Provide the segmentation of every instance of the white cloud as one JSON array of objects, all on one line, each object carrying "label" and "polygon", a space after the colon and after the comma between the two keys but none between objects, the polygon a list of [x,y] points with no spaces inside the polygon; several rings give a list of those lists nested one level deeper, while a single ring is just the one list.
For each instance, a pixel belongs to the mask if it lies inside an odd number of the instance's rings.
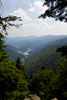
[{"label": "white cloud", "polygon": [[58,21],[56,23],[56,21],[51,25],[52,29],[50,32],[51,34],[60,35],[67,35],[67,23],[62,22]]},{"label": "white cloud", "polygon": [[32,9],[32,3],[29,3],[29,5]]},{"label": "white cloud", "polygon": [[29,36],[29,35],[33,36],[37,36],[48,35],[49,34],[51,30],[51,26],[48,25],[50,24],[48,24],[42,20],[40,19],[37,19],[33,20],[33,22],[28,24],[23,25],[23,30],[24,36]]},{"label": "white cloud", "polygon": [[[67,35],[67,24],[62,22],[56,21],[50,18],[49,20],[49,18],[45,19],[34,19],[36,18],[33,19],[34,13],[37,15],[37,18],[39,13],[39,16],[41,12],[41,15],[44,11],[45,10],[48,8],[46,6],[44,10],[44,7],[42,5],[43,3],[41,1],[37,0],[35,0],[33,4],[29,3],[30,9],[25,11],[26,10],[20,9],[19,9],[15,11],[12,13],[10,14],[22,17],[23,21],[23,25],[22,26],[19,30],[15,28],[14,29],[13,27],[11,32],[9,31],[10,34],[8,35],[11,37],[16,37],[31,36],[36,36],[51,35]],[[33,14],[33,16],[31,16],[29,12],[34,12],[31,14]]]},{"label": "white cloud", "polygon": [[[11,30],[7,30],[10,32],[8,32],[10,37],[16,37],[29,36],[31,35],[34,36],[32,35],[36,36],[49,35],[47,34],[52,35],[67,35],[67,24],[62,22],[56,21],[54,21],[54,20],[50,18],[49,20],[49,18],[45,19],[34,19],[39,17],[38,16],[42,14],[47,8],[46,6],[43,7],[44,0],[12,0],[14,1],[13,4],[11,0],[7,0],[9,1],[11,1],[11,5],[6,5],[5,3],[7,2],[3,3],[5,4],[6,11],[5,14],[6,14],[11,11],[14,10],[16,11],[14,11],[11,13],[10,14],[22,17],[23,21],[22,23],[24,24],[18,29],[14,27],[13,26]],[[10,6],[12,5],[12,7],[10,10]],[[16,8],[20,7],[19,9]],[[6,0],[2,0],[5,1],[6,1]],[[17,21],[16,23],[18,24]],[[16,10],[14,9],[18,9]]]},{"label": "white cloud", "polygon": [[[48,23],[48,22],[41,19],[34,19],[34,20],[30,22],[32,23],[27,23],[23,24],[23,25],[19,30],[15,28],[12,28],[12,31],[8,33],[11,33],[9,34],[11,38],[12,37],[18,37],[31,36],[38,36],[51,35],[67,35],[67,24],[62,22],[57,21],[59,22],[55,21],[51,23]],[[18,33],[19,33],[19,34],[18,35]]]},{"label": "white cloud", "polygon": [[44,12],[47,8],[47,6],[42,7],[44,6],[42,6],[43,4],[44,3],[38,0],[37,0],[33,2],[33,6],[30,6],[30,7],[29,11],[32,12],[38,13],[39,14],[44,13]]},{"label": "white cloud", "polygon": [[28,10],[31,12],[35,12],[35,8],[33,7]]},{"label": "white cloud", "polygon": [[24,22],[27,22],[33,20],[27,15],[26,11],[22,10],[24,9],[19,8],[19,9],[15,11],[12,13],[10,13],[10,15],[14,15],[22,18]]},{"label": "white cloud", "polygon": [[67,35],[67,24],[66,24],[62,22],[61,22],[57,21],[59,22],[50,23],[50,24],[44,21],[45,20],[41,20],[37,19],[39,20],[34,20],[32,23],[23,25],[23,32],[25,36],[27,36],[32,35],[33,37],[33,35],[36,36],[50,35]]}]

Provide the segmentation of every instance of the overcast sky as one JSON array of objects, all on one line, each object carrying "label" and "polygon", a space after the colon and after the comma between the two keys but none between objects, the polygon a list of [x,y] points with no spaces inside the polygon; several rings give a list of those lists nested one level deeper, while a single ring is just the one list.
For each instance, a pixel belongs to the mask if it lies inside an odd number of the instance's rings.
[{"label": "overcast sky", "polygon": [[9,37],[17,37],[32,36],[36,36],[51,35],[67,35],[67,24],[62,22],[56,21],[55,20],[51,18],[43,19],[38,19],[38,16],[43,13],[44,13],[44,12],[47,8],[45,5],[43,8],[42,4],[43,5],[44,0],[2,0],[3,2],[3,10],[0,12],[2,12],[2,16],[10,15],[14,15],[19,16],[23,19],[23,23],[22,21],[23,24],[19,29],[15,28],[14,27],[9,29],[8,31],[9,33]]}]

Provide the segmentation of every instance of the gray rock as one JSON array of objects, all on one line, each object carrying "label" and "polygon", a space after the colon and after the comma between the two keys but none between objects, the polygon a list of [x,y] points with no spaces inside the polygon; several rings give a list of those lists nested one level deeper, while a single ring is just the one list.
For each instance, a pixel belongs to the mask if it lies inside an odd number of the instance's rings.
[{"label": "gray rock", "polygon": [[40,97],[36,96],[38,95],[32,94],[30,95],[29,95],[23,100],[41,100]]}]

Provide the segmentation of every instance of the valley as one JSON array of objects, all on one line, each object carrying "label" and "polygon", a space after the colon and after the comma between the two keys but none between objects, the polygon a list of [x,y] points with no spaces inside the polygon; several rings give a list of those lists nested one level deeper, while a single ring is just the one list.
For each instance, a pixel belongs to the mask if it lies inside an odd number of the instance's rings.
[{"label": "valley", "polygon": [[59,59],[60,57],[60,53],[57,53],[56,50],[57,48],[62,46],[67,45],[67,36],[53,36],[49,35],[51,36],[47,35],[49,36],[39,37],[27,37],[23,38],[25,37],[19,38],[12,38],[6,39],[6,43],[7,47],[6,49],[9,56],[10,56],[10,60],[14,60],[14,61],[18,58],[16,57],[21,57],[19,58],[24,59],[25,64],[25,68],[28,75],[30,75],[36,73],[40,70],[41,66],[47,66],[49,69],[53,67],[58,66]]}]

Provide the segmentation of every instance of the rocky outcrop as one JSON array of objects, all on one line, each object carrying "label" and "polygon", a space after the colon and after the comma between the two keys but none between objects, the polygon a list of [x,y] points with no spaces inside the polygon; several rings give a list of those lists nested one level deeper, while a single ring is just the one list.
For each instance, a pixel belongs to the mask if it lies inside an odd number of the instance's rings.
[{"label": "rocky outcrop", "polygon": [[38,95],[32,94],[30,95],[29,95],[23,100],[41,100],[40,97],[36,96]]},{"label": "rocky outcrop", "polygon": [[[40,97],[35,94],[30,94],[29,96],[28,94],[24,100],[41,100]],[[52,99],[50,100],[59,100],[56,98]]]},{"label": "rocky outcrop", "polygon": [[50,100],[59,100],[56,98],[52,99]]}]

